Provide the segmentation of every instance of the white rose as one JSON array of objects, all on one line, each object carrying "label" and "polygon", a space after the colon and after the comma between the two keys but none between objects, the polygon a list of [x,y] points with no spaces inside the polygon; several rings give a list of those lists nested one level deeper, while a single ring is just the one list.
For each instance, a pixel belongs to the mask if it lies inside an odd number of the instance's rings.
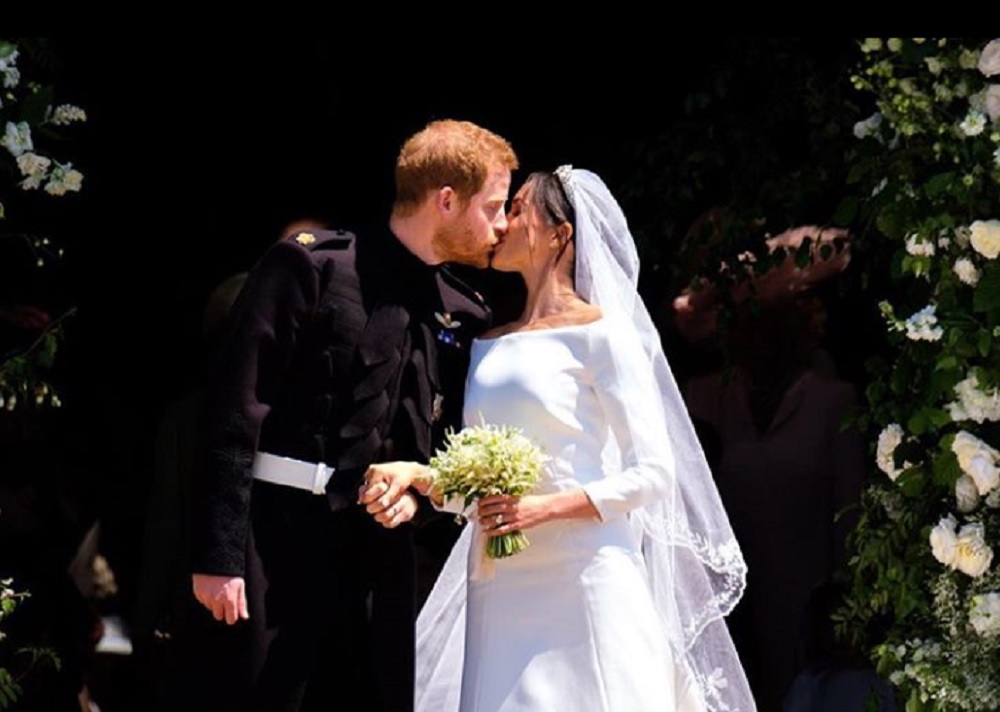
[{"label": "white rose", "polygon": [[1000,630],[1000,593],[990,593],[974,596],[971,600],[970,623],[979,635],[984,636],[996,635]]},{"label": "white rose", "polygon": [[1000,473],[995,464],[995,460],[991,457],[985,454],[978,454],[969,461],[968,468],[963,468],[969,476],[973,479],[980,494],[984,496],[997,487],[1000,482]]},{"label": "white rose", "polygon": [[941,519],[939,523],[930,533],[930,543],[934,557],[943,565],[954,568],[956,557],[957,538],[955,530],[958,522],[950,514],[948,517]]},{"label": "white rose", "polygon": [[933,256],[935,253],[935,247],[933,243],[920,237],[918,234],[914,233],[907,237],[906,242],[906,250],[908,254],[916,256]]},{"label": "white rose", "polygon": [[16,161],[19,169],[22,175],[30,177],[38,175],[44,175],[48,170],[51,164],[50,159],[36,154],[32,152],[24,153],[17,157]]},{"label": "white rose", "polygon": [[960,431],[954,438],[951,448],[958,460],[959,465],[966,474],[973,475],[969,470],[973,458],[980,456],[987,456],[995,463],[1000,457],[1000,453],[996,450],[966,431]]},{"label": "white rose", "polygon": [[995,259],[1000,253],[1000,220],[989,220],[985,221],[975,221],[970,226],[970,242],[973,248],[980,254],[989,259]]},{"label": "white rose", "polygon": [[894,423],[885,427],[878,437],[876,457],[877,466],[895,482],[903,468],[897,469],[894,462],[894,451],[902,443],[904,432],[899,424]]},{"label": "white rose", "polygon": [[955,487],[956,505],[959,512],[964,513],[968,513],[973,511],[978,507],[980,500],[980,495],[975,482],[969,475],[964,474],[956,480]]},{"label": "white rose", "polygon": [[987,89],[985,95],[985,110],[991,121],[996,122],[1000,117],[1000,84],[991,84]]},{"label": "white rose", "polygon": [[983,75],[988,76],[992,76],[1000,74],[1000,39],[994,39],[986,45],[981,54],[978,61],[978,68]]},{"label": "white rose", "polygon": [[935,56],[925,57],[925,62],[928,68],[928,71],[933,75],[939,75],[943,69],[943,64],[940,58]]},{"label": "white rose", "polygon": [[960,258],[954,263],[953,270],[961,282],[970,286],[975,286],[978,282],[980,278],[980,273],[972,261],[967,258]]},{"label": "white rose", "polygon": [[979,523],[965,525],[958,533],[954,554],[954,568],[971,577],[976,578],[984,574],[989,568],[991,564],[993,553],[992,549],[985,543],[983,525]]}]

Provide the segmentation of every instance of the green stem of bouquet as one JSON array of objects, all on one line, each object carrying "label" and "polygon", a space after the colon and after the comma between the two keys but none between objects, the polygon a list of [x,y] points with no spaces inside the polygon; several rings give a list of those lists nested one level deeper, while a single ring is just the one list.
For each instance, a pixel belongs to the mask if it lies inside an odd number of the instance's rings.
[{"label": "green stem of bouquet", "polygon": [[504,558],[515,555],[528,547],[530,543],[527,537],[520,531],[515,531],[509,533],[494,537],[489,538],[486,546],[487,554],[490,558],[497,559]]}]

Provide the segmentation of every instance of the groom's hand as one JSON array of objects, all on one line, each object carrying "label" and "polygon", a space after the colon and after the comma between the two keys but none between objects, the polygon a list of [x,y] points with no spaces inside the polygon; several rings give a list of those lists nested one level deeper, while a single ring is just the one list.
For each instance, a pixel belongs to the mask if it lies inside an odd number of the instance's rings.
[{"label": "groom's hand", "polygon": [[414,479],[422,473],[424,469],[419,463],[403,461],[373,464],[367,470],[364,477],[364,483],[359,491],[359,503],[366,505],[366,510],[371,514],[375,515],[396,504],[413,483]]},{"label": "groom's hand", "polygon": [[402,496],[393,504],[381,511],[374,514],[374,519],[385,528],[392,529],[413,519],[419,508],[419,504],[415,495],[410,492],[404,492]]},{"label": "groom's hand", "polygon": [[240,619],[249,619],[248,607],[245,592],[245,583],[243,577],[200,574],[192,574],[194,597],[211,612],[216,620],[225,620],[230,626]]}]

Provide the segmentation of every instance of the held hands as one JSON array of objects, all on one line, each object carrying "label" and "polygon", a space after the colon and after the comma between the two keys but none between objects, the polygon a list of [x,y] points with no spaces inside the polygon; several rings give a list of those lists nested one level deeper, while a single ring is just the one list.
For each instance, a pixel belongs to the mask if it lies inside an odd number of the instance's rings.
[{"label": "held hands", "polygon": [[400,461],[372,465],[365,474],[365,482],[359,490],[359,503],[365,505],[366,511],[374,516],[375,520],[387,528],[394,528],[412,519],[418,509],[418,502],[414,495],[408,491],[411,486],[423,495],[430,489],[430,476],[427,468],[417,463]]},{"label": "held hands", "polygon": [[193,574],[192,578],[194,597],[210,611],[215,619],[219,621],[225,620],[228,625],[233,625],[240,619],[244,620],[249,619],[249,615],[245,589],[245,583],[242,577],[221,575]]}]

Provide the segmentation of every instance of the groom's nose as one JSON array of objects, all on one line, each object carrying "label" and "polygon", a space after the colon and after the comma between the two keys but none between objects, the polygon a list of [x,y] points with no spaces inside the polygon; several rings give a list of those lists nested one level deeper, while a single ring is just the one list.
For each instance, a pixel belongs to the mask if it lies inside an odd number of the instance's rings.
[{"label": "groom's nose", "polygon": [[494,231],[496,239],[500,238],[507,232],[508,226],[507,215],[502,213],[497,219],[494,225]]}]

